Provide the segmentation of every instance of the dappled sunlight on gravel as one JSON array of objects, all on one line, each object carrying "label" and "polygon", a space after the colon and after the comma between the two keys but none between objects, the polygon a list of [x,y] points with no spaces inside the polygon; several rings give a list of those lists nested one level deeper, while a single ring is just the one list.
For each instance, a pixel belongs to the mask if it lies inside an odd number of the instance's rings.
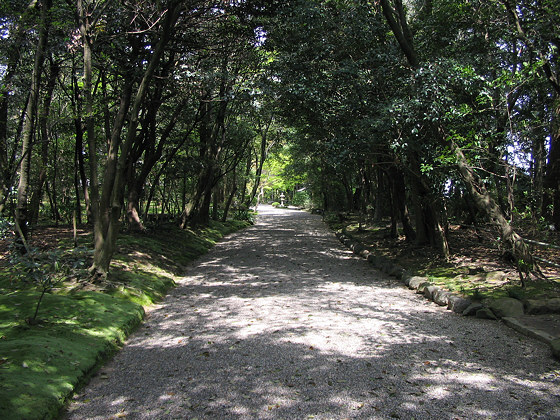
[{"label": "dappled sunlight on gravel", "polygon": [[354,418],[448,419],[501,418],[560,418],[560,365],[550,357],[548,347],[511,331],[498,322],[460,317],[423,299],[344,250],[318,216],[267,207],[262,210],[257,225],[229,237],[191,267],[165,301],[149,312],[147,323],[133,335],[124,350],[95,377],[89,387],[75,399],[67,418],[89,419],[125,416],[129,418],[229,418],[258,419],[313,418],[317,419]]}]

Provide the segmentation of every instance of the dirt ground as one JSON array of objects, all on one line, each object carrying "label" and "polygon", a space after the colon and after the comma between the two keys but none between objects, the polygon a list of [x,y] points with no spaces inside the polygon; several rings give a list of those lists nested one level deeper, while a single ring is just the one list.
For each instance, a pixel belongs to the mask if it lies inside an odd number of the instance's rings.
[{"label": "dirt ground", "polygon": [[[508,274],[503,283],[519,284],[519,275],[515,266],[500,246],[496,236],[489,227],[482,227],[476,231],[472,228],[465,228],[459,225],[450,225],[448,237],[451,254],[450,260],[446,261],[435,249],[425,246],[420,246],[406,241],[402,234],[397,238],[390,238],[390,224],[378,223],[363,223],[360,229],[357,216],[349,215],[342,222],[347,232],[353,237],[369,247],[374,249],[375,253],[383,255],[414,271],[434,274],[449,275],[486,273],[500,271]],[[530,245],[534,256],[539,259],[539,268],[546,281],[557,285],[560,292],[560,250],[534,245]],[[540,242],[544,242],[558,246],[560,242],[560,233],[551,231],[545,233],[526,229],[519,232],[525,238]],[[554,263],[548,265],[543,260]],[[533,280],[539,280],[538,276],[534,276]]]}]

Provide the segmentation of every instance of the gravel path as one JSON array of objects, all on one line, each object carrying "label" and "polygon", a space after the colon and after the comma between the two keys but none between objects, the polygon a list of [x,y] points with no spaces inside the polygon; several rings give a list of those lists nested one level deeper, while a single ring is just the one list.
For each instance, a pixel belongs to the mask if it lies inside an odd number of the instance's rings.
[{"label": "gravel path", "polygon": [[189,269],[186,277],[164,302],[149,313],[146,323],[131,337],[123,350],[76,396],[64,417],[70,419],[132,418],[137,419],[242,419],[341,419],[345,418],[456,419],[493,418],[507,419],[560,418],[560,365],[551,358],[548,346],[522,336],[499,323],[457,316],[404,288],[399,282],[389,279],[343,248],[319,218],[306,213],[262,207],[257,225],[229,237]]}]

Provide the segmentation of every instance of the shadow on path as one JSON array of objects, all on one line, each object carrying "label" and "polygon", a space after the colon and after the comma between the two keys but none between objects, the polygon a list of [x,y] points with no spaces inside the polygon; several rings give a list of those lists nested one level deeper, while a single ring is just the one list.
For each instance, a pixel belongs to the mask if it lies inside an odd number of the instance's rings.
[{"label": "shadow on path", "polygon": [[316,215],[264,207],[255,226],[229,237],[189,269],[186,277],[161,305],[151,311],[145,325],[133,335],[124,349],[92,381],[70,406],[66,419],[143,418],[351,418],[454,419],[469,418],[560,418],[560,365],[548,356],[548,348],[491,321],[460,317],[426,301],[376,271],[341,246]]}]

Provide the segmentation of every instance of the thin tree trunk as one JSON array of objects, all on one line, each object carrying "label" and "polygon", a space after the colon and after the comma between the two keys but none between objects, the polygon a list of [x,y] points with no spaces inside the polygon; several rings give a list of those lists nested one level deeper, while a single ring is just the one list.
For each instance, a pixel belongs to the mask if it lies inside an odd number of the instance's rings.
[{"label": "thin tree trunk", "polygon": [[38,44],[35,53],[35,57],[31,80],[30,93],[25,114],[22,131],[22,159],[20,165],[20,175],[17,194],[16,219],[23,235],[27,240],[28,224],[28,202],[29,174],[33,141],[40,89],[40,84],[41,76],[47,43],[50,24],[49,14],[49,10],[52,4],[52,0],[44,0],[41,6],[41,15]]},{"label": "thin tree trunk", "polygon": [[[86,176],[84,157],[84,146],[83,142],[84,136],[84,132],[82,118],[82,111],[80,94],[80,90],[78,86],[78,82],[74,72],[72,79],[73,91],[72,102],[74,113],[74,123],[76,140],[75,141],[75,164],[84,199],[87,221],[89,224],[92,220],[92,214],[91,203],[88,185],[88,180]],[[78,218],[81,222],[81,207],[78,211],[80,216]]]},{"label": "thin tree trunk", "polygon": [[457,159],[457,164],[458,170],[477,207],[485,213],[499,230],[503,242],[509,245],[520,272],[525,274],[537,268],[534,260],[527,245],[523,240],[513,229],[504,216],[500,208],[483,185],[479,182],[462,151],[453,141],[451,147]]},{"label": "thin tree trunk", "polygon": [[57,62],[51,60],[50,65],[50,71],[42,107],[39,113],[39,128],[41,147],[41,158],[39,162],[38,172],[38,176],[33,193],[31,197],[29,209],[30,213],[29,221],[32,226],[38,222],[40,206],[43,196],[43,187],[47,177],[47,170],[49,158],[49,138],[50,136],[48,124],[52,100],[52,96],[60,68]]},{"label": "thin tree trunk", "polygon": [[271,118],[264,127],[261,128],[260,133],[261,137],[260,150],[260,157],[257,157],[257,164],[254,184],[250,194],[249,199],[247,203],[247,207],[250,207],[251,203],[253,203],[257,194],[261,181],[263,166],[266,160],[269,148],[273,145],[267,145],[268,141],[268,133],[271,125],[273,121],[273,118]]},{"label": "thin tree trunk", "polygon": [[232,176],[231,190],[228,196],[227,200],[225,204],[224,211],[222,216],[222,220],[224,223],[227,219],[232,202],[238,189],[237,183],[237,179],[236,170],[234,170]]}]

